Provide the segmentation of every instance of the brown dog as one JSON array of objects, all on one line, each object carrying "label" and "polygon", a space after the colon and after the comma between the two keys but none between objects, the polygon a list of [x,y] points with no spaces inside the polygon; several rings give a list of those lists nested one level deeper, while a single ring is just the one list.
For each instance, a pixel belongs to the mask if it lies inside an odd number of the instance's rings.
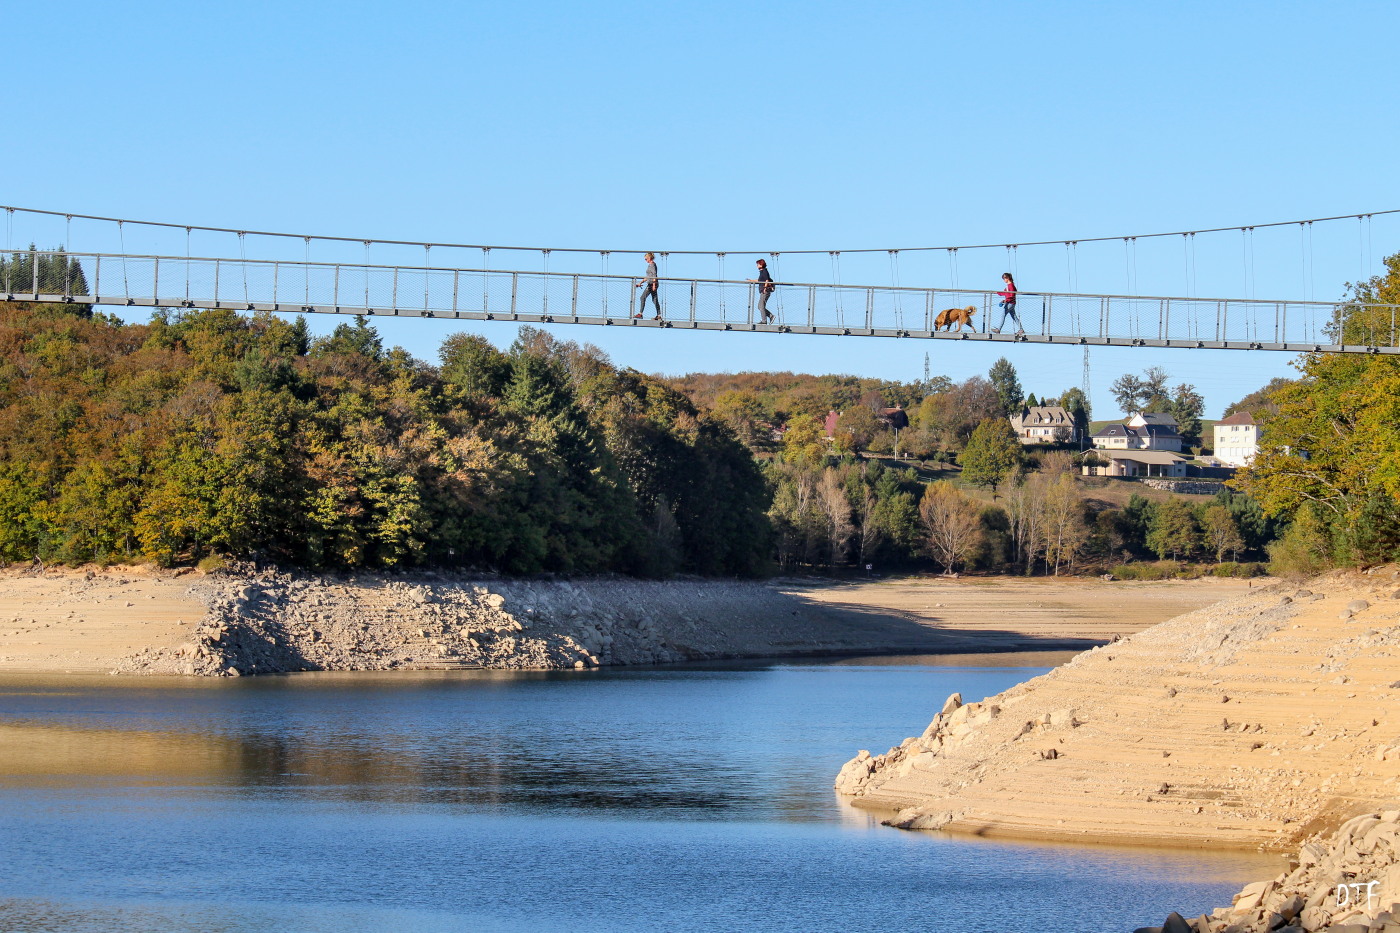
[{"label": "brown dog", "polygon": [[972,316],[977,310],[975,305],[962,308],[950,308],[939,312],[935,319],[935,331],[950,328],[956,323],[960,332],[963,330],[964,326],[972,326]]}]

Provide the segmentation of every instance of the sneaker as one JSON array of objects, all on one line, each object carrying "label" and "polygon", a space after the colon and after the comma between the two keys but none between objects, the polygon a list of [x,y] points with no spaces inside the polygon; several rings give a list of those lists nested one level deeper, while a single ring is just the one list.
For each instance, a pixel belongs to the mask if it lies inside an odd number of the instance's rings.
[{"label": "sneaker", "polygon": [[996,334],[1000,334],[1000,328],[996,328],[991,331],[991,333]]},{"label": "sneaker", "polygon": [[658,321],[662,320],[662,319],[661,315],[657,314],[653,319],[653,320]]},{"label": "sneaker", "polygon": [[640,319],[644,318],[642,313],[638,313],[634,315],[635,320],[636,319]]}]

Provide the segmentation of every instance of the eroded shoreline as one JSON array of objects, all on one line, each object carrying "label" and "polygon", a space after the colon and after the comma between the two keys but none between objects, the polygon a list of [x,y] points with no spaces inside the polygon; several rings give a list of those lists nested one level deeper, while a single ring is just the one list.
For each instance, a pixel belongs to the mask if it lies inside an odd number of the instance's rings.
[{"label": "eroded shoreline", "polygon": [[10,571],[0,577],[0,670],[225,676],[314,670],[513,669],[569,669],[763,657],[1084,649],[1243,590],[1246,584],[1230,581],[1135,584],[993,578],[951,580],[923,579],[845,584],[806,579],[768,581],[591,579],[510,579],[446,573],[317,575],[274,570],[209,575],[127,569],[106,571],[52,571],[39,575]]}]

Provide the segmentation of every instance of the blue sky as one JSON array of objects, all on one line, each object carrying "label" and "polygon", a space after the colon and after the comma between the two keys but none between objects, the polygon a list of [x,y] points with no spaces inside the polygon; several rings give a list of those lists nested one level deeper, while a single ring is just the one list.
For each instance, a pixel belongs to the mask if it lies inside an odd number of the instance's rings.
[{"label": "blue sky", "polygon": [[[623,249],[820,250],[1080,238],[1260,223],[1398,208],[1393,38],[1400,29],[1400,5],[1392,3],[898,3],[638,4],[95,3],[18,4],[7,10],[7,139],[0,204],[227,227],[401,239]],[[1026,345],[987,348],[932,342],[558,327],[561,336],[599,344],[619,364],[655,372],[787,369],[911,380],[921,376],[926,351],[933,371],[964,379],[1007,354],[1028,390],[1049,395],[1082,381],[1077,349]],[[1260,297],[1332,299],[1400,246],[1400,219],[1316,226],[1306,271],[1296,228],[1256,234],[1253,290]],[[1106,386],[1119,374],[1157,364],[1205,393],[1208,416],[1291,366],[1286,354],[1095,349],[1092,356],[1095,415],[1114,414]],[[1239,233],[1198,238],[1195,283],[1188,283],[1180,242],[1138,247],[1137,291],[1243,297],[1248,286]],[[1077,291],[1124,292],[1128,274],[1120,245],[1079,252]],[[1067,288],[1064,248],[1019,251],[1017,280],[1026,290]],[[428,360],[455,324],[388,321],[383,336]],[[944,254],[902,255],[904,285],[951,285]],[[959,258],[962,287],[995,286],[1006,256],[994,250]],[[888,284],[887,256],[842,260],[845,283]],[[501,345],[514,338],[509,324],[471,326]],[[730,258],[729,277],[752,264]],[[794,262],[784,277],[809,275]]]}]

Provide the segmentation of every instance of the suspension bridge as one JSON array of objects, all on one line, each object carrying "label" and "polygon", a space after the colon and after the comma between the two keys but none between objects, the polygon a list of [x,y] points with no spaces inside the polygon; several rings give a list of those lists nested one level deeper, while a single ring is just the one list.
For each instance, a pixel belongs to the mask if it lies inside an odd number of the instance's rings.
[{"label": "suspension bridge", "polygon": [[[642,313],[638,276],[547,270],[551,249],[541,249],[545,270],[490,268],[485,265],[390,264],[251,258],[241,254],[247,232],[5,208],[10,218],[19,212],[115,223],[123,246],[127,223],[184,230],[187,240],[195,229],[237,235],[240,256],[168,255],[105,251],[10,249],[0,262],[0,296],[15,302],[55,302],[131,308],[214,309],[291,314],[334,314],[623,327],[1056,344],[1347,353],[1400,353],[1400,306],[1343,302],[1019,291],[1015,308],[1024,332],[998,328],[1000,293],[990,290],[781,281],[768,304],[777,319],[764,323],[757,284],[737,279],[662,276],[657,284],[660,312]],[[308,255],[313,239],[363,244],[367,255],[373,243],[421,246],[429,259],[433,248],[481,250],[482,259],[501,248],[259,233],[250,235],[303,239]],[[939,326],[941,312],[956,307],[971,310],[971,324]],[[562,252],[597,252],[605,269],[609,251],[558,250]]]}]

